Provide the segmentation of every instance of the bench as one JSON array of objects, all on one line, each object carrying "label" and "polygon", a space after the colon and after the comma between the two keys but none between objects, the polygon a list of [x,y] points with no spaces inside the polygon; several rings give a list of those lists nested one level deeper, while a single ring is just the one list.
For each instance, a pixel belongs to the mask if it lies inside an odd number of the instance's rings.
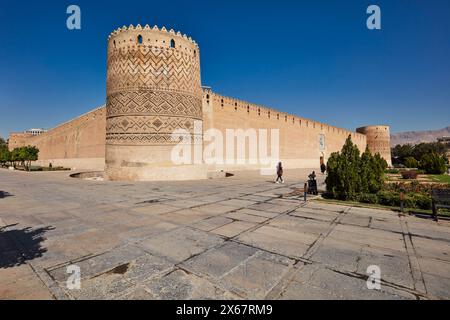
[{"label": "bench", "polygon": [[450,189],[432,189],[431,193],[432,203],[433,218],[437,221],[437,212],[439,208],[450,208]]}]

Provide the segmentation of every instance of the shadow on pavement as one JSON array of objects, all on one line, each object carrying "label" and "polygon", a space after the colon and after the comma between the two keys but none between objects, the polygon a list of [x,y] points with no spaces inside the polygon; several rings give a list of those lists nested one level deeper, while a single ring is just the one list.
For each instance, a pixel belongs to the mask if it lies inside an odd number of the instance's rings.
[{"label": "shadow on pavement", "polygon": [[0,190],[0,199],[3,198],[9,197],[10,196],[14,196],[8,192]]},{"label": "shadow on pavement", "polygon": [[10,225],[5,227],[0,228],[0,268],[7,268],[21,265],[28,261],[42,256],[47,250],[40,245],[45,240],[44,233],[55,228],[53,227],[45,227],[33,229],[29,227],[22,229],[11,229],[17,225]]}]

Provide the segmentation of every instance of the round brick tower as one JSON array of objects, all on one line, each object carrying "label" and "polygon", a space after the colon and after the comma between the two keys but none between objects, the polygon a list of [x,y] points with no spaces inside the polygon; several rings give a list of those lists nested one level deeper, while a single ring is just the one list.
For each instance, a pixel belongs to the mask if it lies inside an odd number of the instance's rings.
[{"label": "round brick tower", "polygon": [[368,126],[357,128],[356,132],[366,135],[367,145],[372,154],[379,153],[387,162],[389,166],[392,166],[391,158],[390,135],[390,130],[389,126],[383,126]]},{"label": "round brick tower", "polygon": [[[168,31],[164,28],[131,26],[113,31],[108,39],[107,82],[107,92],[106,165],[106,177],[110,180],[144,181],[149,180],[181,180],[206,178],[206,168],[200,164],[194,164],[193,150],[190,157],[193,161],[173,162],[172,150],[182,142],[189,145],[202,144],[202,93],[200,75],[199,47],[192,39],[172,30]],[[171,136],[176,130],[180,132],[177,137]]]}]

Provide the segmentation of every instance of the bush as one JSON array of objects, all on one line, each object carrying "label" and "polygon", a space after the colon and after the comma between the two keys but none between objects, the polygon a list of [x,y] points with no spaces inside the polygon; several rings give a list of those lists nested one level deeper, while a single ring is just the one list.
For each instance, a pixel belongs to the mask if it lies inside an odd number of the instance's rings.
[{"label": "bush", "polygon": [[352,143],[350,135],[346,141],[340,153],[338,152],[332,153],[327,163],[327,172],[326,183],[327,191],[333,195],[333,197],[343,200],[355,200],[360,191],[361,185],[361,181],[359,169],[360,165],[360,154],[357,146]]},{"label": "bush", "polygon": [[404,197],[404,207],[407,208],[415,208],[416,206],[416,201],[414,197],[410,194],[406,194]]},{"label": "bush", "polygon": [[406,171],[402,171],[401,174],[403,179],[417,179],[418,173],[417,171],[413,170],[410,170]]},{"label": "bush", "polygon": [[377,194],[363,193],[359,195],[359,202],[363,203],[376,204],[380,201],[379,200],[377,196]]},{"label": "bush", "polygon": [[432,201],[430,196],[423,194],[417,193],[415,193],[411,195],[413,200],[414,200],[414,208],[419,208],[425,210],[430,210],[432,206]]},{"label": "bush", "polygon": [[11,160],[11,154],[7,148],[5,147],[1,147],[0,150],[0,164],[3,165],[7,165],[5,164]]},{"label": "bush", "polygon": [[336,197],[333,194],[327,191],[326,191],[322,193],[322,197],[325,199],[333,199]]},{"label": "bush", "polygon": [[332,194],[334,198],[345,200],[358,200],[360,193],[375,193],[382,189],[384,179],[384,172],[387,167],[387,163],[378,153],[373,156],[368,149],[360,156],[359,148],[351,142],[351,136],[349,136],[340,152],[332,153],[327,163],[327,177],[325,181],[328,193]]},{"label": "bush", "polygon": [[426,173],[431,174],[442,174],[446,172],[446,164],[445,159],[441,156],[434,152],[431,153],[425,154],[424,154],[420,161],[419,166],[419,168],[425,171]]},{"label": "bush", "polygon": [[418,168],[419,164],[419,163],[415,158],[411,157],[407,157],[404,162],[404,165],[408,168]]},{"label": "bush", "polygon": [[400,173],[400,170],[396,169],[389,169],[385,170],[385,173],[388,174],[396,174]]},{"label": "bush", "polygon": [[388,191],[381,191],[377,193],[378,201],[379,204],[389,206],[399,206],[400,204],[400,198],[399,194]]}]

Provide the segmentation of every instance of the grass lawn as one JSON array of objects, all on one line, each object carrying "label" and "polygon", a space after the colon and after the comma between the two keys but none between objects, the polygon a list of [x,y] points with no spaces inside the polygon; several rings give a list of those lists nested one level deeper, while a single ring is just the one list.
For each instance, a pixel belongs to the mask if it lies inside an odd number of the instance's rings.
[{"label": "grass lawn", "polygon": [[445,183],[450,184],[450,175],[443,174],[441,175],[430,175],[430,176],[433,180],[434,181],[442,183]]}]

